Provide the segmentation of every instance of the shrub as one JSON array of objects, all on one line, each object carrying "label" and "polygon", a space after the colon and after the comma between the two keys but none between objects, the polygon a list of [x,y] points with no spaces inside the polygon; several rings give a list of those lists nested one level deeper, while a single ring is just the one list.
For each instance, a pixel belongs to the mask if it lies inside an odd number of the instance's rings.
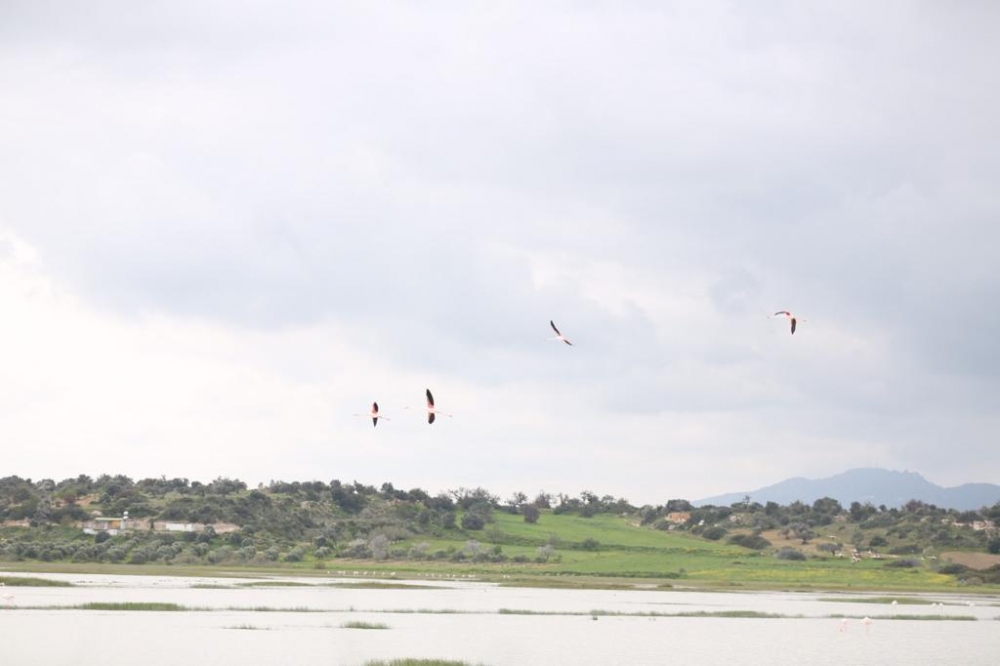
[{"label": "shrub", "polygon": [[889,513],[879,513],[871,516],[860,523],[861,529],[868,529],[893,526],[896,521],[896,517]]},{"label": "shrub", "polygon": [[155,551],[151,552],[151,548],[146,547],[133,550],[131,554],[130,561],[131,564],[143,564],[151,560],[155,560]]},{"label": "shrub", "polygon": [[469,514],[476,514],[485,522],[491,523],[495,521],[493,514],[493,507],[488,501],[477,501],[468,506],[466,513]]},{"label": "shrub", "polygon": [[712,526],[702,532],[701,536],[706,539],[715,541],[720,539],[727,534],[727,530],[721,526]]},{"label": "shrub", "polygon": [[210,550],[207,556],[209,562],[216,564],[224,562],[231,558],[233,551],[231,547],[227,546],[223,546],[216,549]]},{"label": "shrub", "polygon": [[365,539],[357,538],[351,541],[347,544],[347,548],[343,552],[343,556],[350,558],[366,558],[371,557],[372,554]]},{"label": "shrub", "polygon": [[554,547],[550,545],[547,545],[536,548],[536,562],[543,563],[548,561],[552,556],[555,552]]},{"label": "shrub", "polygon": [[890,561],[885,564],[886,567],[895,568],[912,568],[921,566],[921,562],[918,560],[910,558],[902,558]]},{"label": "shrub", "polygon": [[737,534],[729,538],[729,543],[739,546],[756,550],[762,550],[771,546],[771,542],[758,534]]},{"label": "shrub", "polygon": [[471,557],[474,557],[482,552],[482,545],[479,541],[472,539],[465,542],[464,548],[464,552]]},{"label": "shrub", "polygon": [[807,559],[805,554],[795,549],[788,547],[784,547],[775,553],[775,557],[780,560],[803,561]]},{"label": "shrub", "polygon": [[120,546],[116,546],[109,549],[108,550],[105,555],[108,560],[115,563],[120,562],[127,556],[127,550]]},{"label": "shrub", "polygon": [[895,547],[889,550],[889,554],[900,555],[914,555],[919,552],[919,548],[915,545],[907,545]]},{"label": "shrub", "polygon": [[305,550],[300,546],[296,546],[289,551],[284,557],[284,562],[301,562],[305,554]]},{"label": "shrub", "polygon": [[988,569],[978,572],[984,582],[991,584],[1000,584],[1000,565],[994,565]]},{"label": "shrub", "polygon": [[390,539],[384,534],[377,534],[372,537],[368,544],[368,546],[371,551],[373,557],[378,560],[383,560],[388,559],[390,547]]},{"label": "shrub", "polygon": [[485,524],[485,522],[482,516],[476,513],[467,512],[462,516],[461,523],[461,528],[468,530],[482,530]]},{"label": "shrub", "polygon": [[74,562],[90,562],[96,559],[94,553],[88,549],[80,549],[73,555],[72,560]]}]

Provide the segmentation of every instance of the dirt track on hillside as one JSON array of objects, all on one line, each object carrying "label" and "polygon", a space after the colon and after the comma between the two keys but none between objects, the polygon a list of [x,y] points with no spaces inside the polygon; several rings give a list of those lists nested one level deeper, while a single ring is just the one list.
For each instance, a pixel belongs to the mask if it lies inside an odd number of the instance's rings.
[{"label": "dirt track on hillside", "polygon": [[985,553],[963,552],[953,551],[942,553],[940,557],[941,561],[949,561],[969,567],[973,569],[982,570],[987,569],[995,565],[1000,565],[1000,555]]}]

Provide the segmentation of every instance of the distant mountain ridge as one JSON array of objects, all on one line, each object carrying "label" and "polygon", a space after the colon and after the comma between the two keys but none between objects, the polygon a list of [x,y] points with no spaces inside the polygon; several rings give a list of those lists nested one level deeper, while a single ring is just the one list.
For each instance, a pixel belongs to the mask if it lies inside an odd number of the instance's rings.
[{"label": "distant mountain ridge", "polygon": [[900,507],[913,498],[943,508],[962,510],[974,510],[1000,502],[1000,485],[985,483],[970,483],[948,488],[931,483],[916,472],[904,472],[873,468],[857,468],[823,479],[792,478],[757,490],[725,494],[696,501],[692,504],[725,506],[742,501],[748,494],[752,501],[763,504],[769,501],[784,505],[797,501],[811,504],[817,499],[828,497],[836,499],[846,508],[853,502],[870,503],[875,506]]}]

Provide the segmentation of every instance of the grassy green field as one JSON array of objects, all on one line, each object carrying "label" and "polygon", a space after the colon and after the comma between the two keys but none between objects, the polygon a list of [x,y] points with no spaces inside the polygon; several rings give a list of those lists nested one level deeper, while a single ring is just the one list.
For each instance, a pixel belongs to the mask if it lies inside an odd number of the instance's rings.
[{"label": "grassy green field", "polygon": [[[495,521],[478,531],[455,531],[452,539],[417,537],[393,544],[393,549],[423,548],[425,559],[356,560],[337,558],[318,560],[308,554],[301,562],[235,566],[133,565],[115,565],[32,562],[2,562],[0,567],[12,571],[68,571],[222,576],[321,575],[339,574],[402,579],[469,576],[511,584],[559,587],[705,587],[766,589],[923,590],[997,592],[998,585],[963,587],[956,576],[938,573],[930,558],[913,567],[888,567],[893,558],[852,563],[849,558],[813,555],[802,561],[778,560],[770,549],[760,552],[679,532],[657,530],[639,526],[628,518],[607,514],[587,518],[576,515],[557,515],[545,510],[536,524],[529,524],[520,516],[496,511]],[[502,557],[477,558],[467,542],[478,541],[478,552]],[[540,549],[548,547],[548,557],[539,559]],[[459,552],[472,554],[460,558],[452,556]]]},{"label": "grassy green field", "polygon": [[[804,561],[777,560],[772,554],[698,538],[685,533],[661,531],[638,526],[623,518],[605,514],[588,518],[572,515],[544,514],[537,524],[526,523],[520,516],[496,513],[496,523],[474,537],[487,548],[497,543],[509,558],[521,554],[534,560],[538,547],[553,544],[557,556],[546,563],[477,565],[472,563],[423,562],[419,568],[516,575],[523,583],[534,577],[541,585],[552,576],[589,577],[596,582],[602,579],[647,579],[653,584],[771,588],[939,589],[956,589],[960,583],[952,576],[937,573],[929,566],[902,569],[887,567],[887,560],[864,560],[854,564],[848,558],[812,557]],[[461,551],[465,541],[427,541],[431,550],[452,548]],[[587,549],[582,546],[587,538],[597,542]]]}]

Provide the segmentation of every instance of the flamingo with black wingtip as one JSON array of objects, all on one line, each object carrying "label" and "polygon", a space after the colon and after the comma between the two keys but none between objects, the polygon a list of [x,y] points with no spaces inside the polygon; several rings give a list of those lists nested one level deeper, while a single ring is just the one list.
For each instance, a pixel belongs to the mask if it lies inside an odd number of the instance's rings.
[{"label": "flamingo with black wingtip", "polygon": [[573,346],[573,344],[561,333],[552,320],[550,320],[550,325],[553,330],[556,334],[556,337],[548,338],[546,339],[553,341],[563,341],[566,345]]},{"label": "flamingo with black wingtip", "polygon": [[366,414],[354,414],[354,416],[366,416],[372,419],[373,427],[377,426],[379,419],[388,420],[388,418],[381,415],[379,409],[377,402],[373,402],[370,411]]},{"label": "flamingo with black wingtip", "polygon": [[790,331],[793,336],[795,332],[797,327],[797,322],[800,321],[805,322],[805,319],[799,319],[790,312],[783,310],[781,311],[775,312],[773,316],[777,316],[784,315],[790,322]]},{"label": "flamingo with black wingtip", "polygon": [[438,411],[435,405],[433,396],[430,390],[426,389],[427,410],[428,424],[434,424],[436,414],[440,414],[451,418],[453,415]]}]

